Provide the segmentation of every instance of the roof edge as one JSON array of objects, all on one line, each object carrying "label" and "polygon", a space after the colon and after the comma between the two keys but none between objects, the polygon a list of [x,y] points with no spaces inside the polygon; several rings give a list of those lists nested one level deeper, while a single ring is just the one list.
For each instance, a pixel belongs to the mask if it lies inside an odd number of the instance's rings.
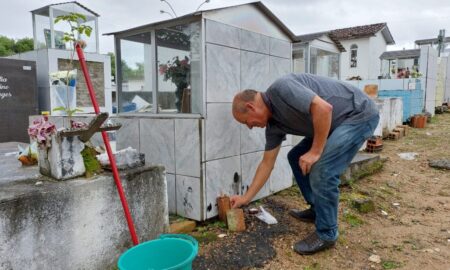
[{"label": "roof edge", "polygon": [[247,5],[253,5],[257,7],[262,13],[270,18],[277,27],[293,41],[295,37],[295,35],[277,16],[260,1],[254,1],[256,2],[251,2],[232,6],[228,6],[214,9],[202,10],[186,14],[182,16],[163,21],[159,21],[139,26],[119,31],[106,33],[102,35],[115,35],[130,31],[142,29],[148,27],[154,27],[159,25],[177,21],[177,20],[186,19],[192,17],[192,18],[200,16],[204,13],[229,8],[242,6]]},{"label": "roof edge", "polygon": [[36,12],[47,8],[51,6],[55,6],[64,4],[68,4],[72,3],[76,4],[82,8],[88,11],[97,17],[100,17],[100,15],[92,10],[88,8],[80,3],[76,1],[67,1],[69,2],[65,2],[50,4],[36,9],[29,11],[32,13],[36,13]]}]

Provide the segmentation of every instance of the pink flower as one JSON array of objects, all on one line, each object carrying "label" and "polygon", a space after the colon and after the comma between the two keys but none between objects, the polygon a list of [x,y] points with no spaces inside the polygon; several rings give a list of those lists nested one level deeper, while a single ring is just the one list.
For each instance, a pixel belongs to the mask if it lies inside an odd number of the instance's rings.
[{"label": "pink flower", "polygon": [[74,128],[84,128],[88,126],[88,124],[83,122],[71,120],[71,127]]},{"label": "pink flower", "polygon": [[56,128],[54,124],[47,121],[42,117],[34,120],[32,125],[28,128],[28,133],[31,139],[37,141],[39,145],[43,145],[48,146],[50,143],[50,139],[52,135],[56,133]]}]

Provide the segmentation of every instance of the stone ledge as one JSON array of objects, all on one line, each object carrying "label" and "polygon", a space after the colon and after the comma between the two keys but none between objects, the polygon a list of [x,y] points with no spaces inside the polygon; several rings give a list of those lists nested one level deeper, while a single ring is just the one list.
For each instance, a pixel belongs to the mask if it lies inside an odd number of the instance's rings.
[{"label": "stone ledge", "polygon": [[[132,246],[131,239],[117,190],[112,175],[107,173],[89,179],[77,178],[64,181],[55,181],[45,177],[25,173],[28,177],[21,176],[12,181],[0,181],[0,256],[0,269],[46,269],[50,266],[55,269],[110,269],[115,266],[120,254]],[[162,233],[167,233],[169,228],[168,215],[167,185],[164,168],[160,166],[146,166],[121,172],[121,179],[140,242],[153,239]],[[5,155],[1,155],[0,163],[2,163]],[[41,185],[36,185],[36,181],[42,181]],[[16,171],[20,173],[20,166]]]},{"label": "stone ledge", "polygon": [[372,168],[372,166],[375,166],[377,162],[381,162],[379,155],[375,154],[362,153],[358,153],[353,159],[351,163],[344,173],[340,177],[342,185],[348,184],[361,178],[367,175],[373,174],[377,168]]}]

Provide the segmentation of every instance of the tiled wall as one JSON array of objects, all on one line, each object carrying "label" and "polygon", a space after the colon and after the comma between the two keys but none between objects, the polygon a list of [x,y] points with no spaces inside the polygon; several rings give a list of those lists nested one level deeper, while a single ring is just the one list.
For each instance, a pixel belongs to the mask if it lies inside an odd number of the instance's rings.
[{"label": "tiled wall", "polygon": [[[260,91],[265,91],[273,81],[281,76],[291,72],[291,46],[290,42],[273,38],[260,34],[206,19],[206,103],[205,138],[205,150],[203,164],[205,164],[205,184],[206,188],[205,209],[206,218],[214,217],[217,213],[216,198],[221,194],[233,194],[244,193],[248,188],[264,152],[265,138],[264,129],[257,128],[250,130],[233,119],[231,112],[231,103],[234,96],[238,91],[245,89],[254,89]],[[258,199],[288,187],[292,185],[292,177],[286,156],[291,146],[290,136],[287,141],[283,143],[275,168],[270,179],[254,199]]]}]

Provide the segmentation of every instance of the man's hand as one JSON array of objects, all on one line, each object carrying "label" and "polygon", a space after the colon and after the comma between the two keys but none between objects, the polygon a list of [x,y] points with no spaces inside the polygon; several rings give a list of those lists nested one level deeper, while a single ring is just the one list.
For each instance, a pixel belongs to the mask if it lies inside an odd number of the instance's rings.
[{"label": "man's hand", "polygon": [[230,201],[232,209],[233,208],[238,208],[249,203],[248,202],[243,196],[235,195],[234,195],[230,197]]},{"label": "man's hand", "polygon": [[299,165],[304,176],[310,173],[311,169],[312,166],[319,160],[321,155],[316,153],[311,152],[313,151],[309,151],[303,155],[299,158]]}]

